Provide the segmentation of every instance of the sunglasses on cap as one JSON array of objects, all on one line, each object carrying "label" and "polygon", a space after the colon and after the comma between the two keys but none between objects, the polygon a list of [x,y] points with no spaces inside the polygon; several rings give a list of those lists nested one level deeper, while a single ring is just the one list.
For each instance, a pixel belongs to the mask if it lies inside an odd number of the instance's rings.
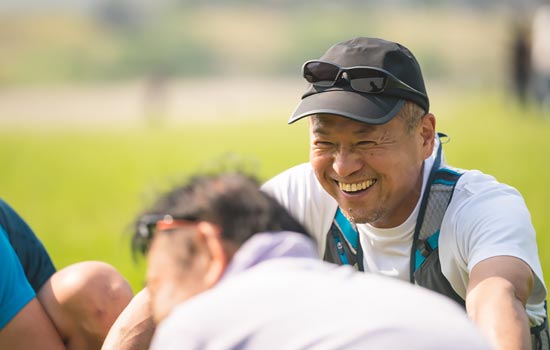
[{"label": "sunglasses on cap", "polygon": [[341,79],[345,76],[345,80],[347,80],[351,88],[357,92],[373,94],[381,93],[390,88],[395,88],[405,90],[419,95],[426,98],[426,95],[403,82],[386,70],[379,68],[367,66],[341,67],[333,63],[316,60],[311,60],[304,63],[302,70],[303,76],[310,84],[320,87],[332,87]]},{"label": "sunglasses on cap", "polygon": [[133,238],[132,243],[133,250],[143,253],[146,253],[154,236],[158,231],[169,230],[192,226],[197,224],[196,220],[185,217],[177,217],[169,215],[155,214],[151,214],[142,216],[137,223],[136,229],[136,233]]}]

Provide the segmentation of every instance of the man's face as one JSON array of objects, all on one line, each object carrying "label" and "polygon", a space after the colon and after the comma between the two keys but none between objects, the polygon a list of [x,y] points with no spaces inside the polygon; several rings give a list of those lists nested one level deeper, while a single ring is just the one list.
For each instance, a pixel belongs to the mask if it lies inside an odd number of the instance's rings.
[{"label": "man's face", "polygon": [[385,228],[395,227],[403,223],[414,209],[421,192],[423,160],[429,156],[433,148],[433,136],[434,120],[428,121],[424,117],[416,129],[408,133],[402,118],[395,117],[388,123],[381,125],[371,125],[334,115],[324,114],[310,117],[310,160],[318,180],[324,189],[336,200],[346,216],[357,223],[369,223],[376,227]]},{"label": "man's face", "polygon": [[[166,317],[174,307],[195,295],[207,289],[203,283],[203,272],[200,267],[198,252],[191,247],[193,232],[178,232],[174,229],[174,232],[157,234],[154,238],[147,256],[148,263],[147,272],[147,285],[151,298],[151,306],[154,320],[156,324]],[[179,230],[193,230],[197,228],[193,227]]]}]

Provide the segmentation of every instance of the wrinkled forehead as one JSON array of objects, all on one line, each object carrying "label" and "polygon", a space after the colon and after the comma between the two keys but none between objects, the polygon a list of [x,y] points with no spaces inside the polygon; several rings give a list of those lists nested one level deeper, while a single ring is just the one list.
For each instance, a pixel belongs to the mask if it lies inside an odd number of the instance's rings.
[{"label": "wrinkled forehead", "polygon": [[320,138],[330,138],[335,137],[351,141],[357,138],[367,138],[371,140],[384,140],[397,139],[403,137],[406,132],[406,124],[403,118],[395,118],[384,124],[370,124],[357,121],[336,115],[321,114],[309,117],[309,132],[310,140],[314,141]]},{"label": "wrinkled forehead", "polygon": [[338,129],[346,128],[353,129],[357,133],[368,133],[373,131],[377,129],[378,125],[367,124],[367,123],[356,121],[342,116],[330,114],[316,114],[309,117],[309,126],[311,133],[318,134],[322,134],[326,133],[331,130]]}]

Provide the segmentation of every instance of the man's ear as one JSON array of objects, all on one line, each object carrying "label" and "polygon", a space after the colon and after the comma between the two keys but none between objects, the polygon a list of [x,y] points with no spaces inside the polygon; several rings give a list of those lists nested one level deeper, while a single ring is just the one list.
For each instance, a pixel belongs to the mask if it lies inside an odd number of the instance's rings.
[{"label": "man's ear", "polygon": [[432,113],[428,113],[421,118],[419,128],[420,126],[420,134],[422,141],[423,156],[425,160],[432,154],[434,145],[435,133],[435,126],[436,124],[435,117]]},{"label": "man's ear", "polygon": [[213,287],[219,280],[223,274],[228,264],[230,258],[224,248],[224,244],[222,240],[220,227],[211,223],[204,221],[202,221],[197,224],[198,237],[202,242],[207,250],[208,254],[208,261],[203,278],[203,281],[207,288]]}]

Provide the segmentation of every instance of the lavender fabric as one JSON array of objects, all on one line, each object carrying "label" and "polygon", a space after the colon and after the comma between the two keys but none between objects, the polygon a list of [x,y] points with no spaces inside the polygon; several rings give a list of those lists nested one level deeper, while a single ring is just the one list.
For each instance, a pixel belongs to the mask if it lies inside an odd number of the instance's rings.
[{"label": "lavender fabric", "polygon": [[238,250],[222,279],[215,287],[178,305],[157,328],[152,344],[151,350],[212,349],[263,349],[306,349],[310,350],[343,349],[491,349],[489,345],[458,305],[446,298],[422,288],[400,281],[372,274],[355,272],[351,267],[332,265],[318,260],[314,243],[305,236],[289,232],[256,234]]}]

